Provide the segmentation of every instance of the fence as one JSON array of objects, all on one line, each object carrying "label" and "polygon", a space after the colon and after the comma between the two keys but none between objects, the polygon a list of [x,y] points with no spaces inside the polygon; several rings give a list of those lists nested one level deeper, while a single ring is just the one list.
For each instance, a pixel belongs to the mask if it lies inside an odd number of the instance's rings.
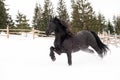
[{"label": "fence", "polygon": [[4,32],[6,34],[1,34],[0,35],[1,36],[6,36],[8,39],[10,36],[10,34],[15,34],[19,35],[23,32],[27,33],[26,34],[26,38],[27,36],[27,34],[32,34],[34,40],[35,37],[36,39],[35,35],[44,37],[45,35],[46,37],[45,32],[46,31],[41,31],[33,29],[35,28],[29,29],[9,29],[9,27],[8,25],[6,29],[0,29],[0,31],[1,33]]},{"label": "fence", "polygon": [[120,35],[115,34],[113,35],[112,36],[108,30],[108,34],[107,32],[103,32],[102,34],[98,33],[98,35],[101,39],[103,43],[104,42],[106,44],[112,44],[118,47],[120,44]]},{"label": "fence", "polygon": [[[33,39],[37,37],[35,37],[37,34],[38,38],[40,36],[45,37],[46,35],[45,36],[45,31],[43,31],[35,30],[34,28],[30,29],[9,29],[9,27],[8,25],[6,29],[0,29],[0,32],[4,32],[7,34],[0,34],[0,36],[6,36],[8,39],[10,36],[10,34],[18,34],[19,35],[23,32],[27,33],[26,34],[26,38],[27,36],[28,32],[30,34],[32,34],[33,38]],[[109,31],[108,30],[108,34],[107,32],[103,32],[102,34],[98,33],[98,35],[101,39],[103,43],[104,42],[106,44],[112,44],[118,46],[117,44],[120,44],[120,35],[116,35],[115,33],[115,35],[111,35]],[[53,33],[52,35],[54,35]]]}]

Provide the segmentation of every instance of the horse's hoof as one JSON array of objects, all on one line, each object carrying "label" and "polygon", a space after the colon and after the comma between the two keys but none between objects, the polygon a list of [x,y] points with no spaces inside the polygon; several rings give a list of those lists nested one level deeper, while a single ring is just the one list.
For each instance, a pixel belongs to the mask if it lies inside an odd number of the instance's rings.
[{"label": "horse's hoof", "polygon": [[92,51],[91,49],[90,53],[94,53],[93,49]]},{"label": "horse's hoof", "polygon": [[71,66],[72,66],[72,62],[68,62],[68,65]]},{"label": "horse's hoof", "polygon": [[94,53],[94,51],[90,49],[89,48],[89,53],[92,53],[90,54]]},{"label": "horse's hoof", "polygon": [[99,54],[99,55],[102,59],[104,56],[105,55]]},{"label": "horse's hoof", "polygon": [[72,67],[72,63],[68,63],[70,67],[71,65]]},{"label": "horse's hoof", "polygon": [[52,59],[52,61],[54,61],[57,59],[55,57],[50,59]]}]

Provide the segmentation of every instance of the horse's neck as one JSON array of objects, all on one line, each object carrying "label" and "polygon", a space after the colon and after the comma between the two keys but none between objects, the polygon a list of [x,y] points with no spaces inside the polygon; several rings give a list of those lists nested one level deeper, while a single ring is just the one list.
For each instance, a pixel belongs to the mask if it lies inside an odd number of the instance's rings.
[{"label": "horse's neck", "polygon": [[56,33],[55,31],[55,40],[60,41],[61,41],[61,39],[64,35],[61,33]]},{"label": "horse's neck", "polygon": [[59,44],[59,47],[61,45],[65,38],[65,33],[63,32],[55,32],[55,43]]},{"label": "horse's neck", "polygon": [[58,27],[55,31],[55,36],[56,38],[60,38],[64,36],[65,35],[66,35],[64,31],[61,29],[58,28],[62,26],[58,26]]}]

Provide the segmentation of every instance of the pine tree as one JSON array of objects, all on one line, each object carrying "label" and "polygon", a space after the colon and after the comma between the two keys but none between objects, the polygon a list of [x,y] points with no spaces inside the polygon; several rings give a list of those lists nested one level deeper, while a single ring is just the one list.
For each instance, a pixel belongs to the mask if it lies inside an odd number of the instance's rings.
[{"label": "pine tree", "polygon": [[40,29],[40,30],[45,31],[47,26],[48,26],[48,23],[51,16],[53,16],[53,9],[52,2],[49,0],[45,0],[44,5],[44,9],[42,10],[44,10],[42,15],[43,17],[43,23]]},{"label": "pine tree", "polygon": [[115,16],[113,17],[113,21],[115,28],[115,32],[116,34],[120,34],[120,16]]},{"label": "pine tree", "polygon": [[71,22],[72,30],[73,32],[77,32],[81,30],[82,30],[80,22],[80,19],[78,6],[75,2],[74,0],[71,0],[72,6],[72,15],[71,13],[72,17],[70,18],[72,18]]},{"label": "pine tree", "polygon": [[58,15],[59,19],[66,21],[69,21],[69,17],[66,7],[64,0],[59,0],[57,10]]},{"label": "pine tree", "polygon": [[100,32],[100,29],[99,24],[100,26],[98,18],[96,15],[94,15],[91,20],[91,24],[90,27],[91,25],[90,30],[97,32],[95,33]]},{"label": "pine tree", "polygon": [[12,18],[11,15],[8,15],[7,23],[10,29],[11,27],[11,29],[15,28],[15,23],[14,23]]},{"label": "pine tree", "polygon": [[6,28],[7,24],[7,17],[8,19],[7,8],[6,10],[5,5],[4,1],[6,0],[0,0],[0,27],[1,29]]},{"label": "pine tree", "polygon": [[106,23],[106,21],[104,15],[103,16],[100,12],[97,17],[97,23],[96,21],[97,24],[98,32],[102,32],[101,33],[104,31],[107,31],[107,27],[105,23]]},{"label": "pine tree", "polygon": [[42,15],[43,11],[42,10],[41,5],[36,3],[36,6],[34,12],[33,23],[33,27],[38,30],[40,30],[41,27],[43,23]]},{"label": "pine tree", "polygon": [[29,29],[30,28],[28,22],[29,21],[25,15],[19,12],[18,13],[16,17],[16,19],[17,25],[16,23],[17,28],[22,29]]},{"label": "pine tree", "polygon": [[107,24],[108,30],[109,32],[110,30],[110,34],[114,34],[114,30],[113,26],[109,20]]},{"label": "pine tree", "polygon": [[91,27],[92,23],[91,25],[92,21],[92,19],[94,15],[94,12],[92,7],[90,3],[86,0],[77,0],[77,4],[79,9],[80,21],[82,25],[80,26],[84,27],[81,29],[87,29],[87,30],[91,29],[92,25]]}]

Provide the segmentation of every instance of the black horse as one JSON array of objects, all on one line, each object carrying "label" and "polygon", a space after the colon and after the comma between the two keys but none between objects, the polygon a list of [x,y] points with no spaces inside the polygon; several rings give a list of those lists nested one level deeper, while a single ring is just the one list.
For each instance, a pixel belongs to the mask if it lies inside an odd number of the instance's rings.
[{"label": "black horse", "polygon": [[52,18],[49,23],[46,31],[46,35],[50,35],[53,32],[55,32],[55,36],[54,47],[52,45],[50,48],[50,56],[53,61],[55,61],[56,60],[54,52],[55,52],[60,55],[61,53],[65,53],[67,54],[68,62],[69,65],[72,65],[72,58],[71,53],[74,52],[81,50],[84,51],[91,53],[94,53],[94,51],[88,48],[90,46],[97,52],[100,57],[102,57],[106,54],[108,49],[109,49],[106,45],[102,43],[100,39],[95,32],[86,30],[81,31],[75,34],[72,33],[69,28],[66,22],[60,20],[56,17],[54,18]]}]

